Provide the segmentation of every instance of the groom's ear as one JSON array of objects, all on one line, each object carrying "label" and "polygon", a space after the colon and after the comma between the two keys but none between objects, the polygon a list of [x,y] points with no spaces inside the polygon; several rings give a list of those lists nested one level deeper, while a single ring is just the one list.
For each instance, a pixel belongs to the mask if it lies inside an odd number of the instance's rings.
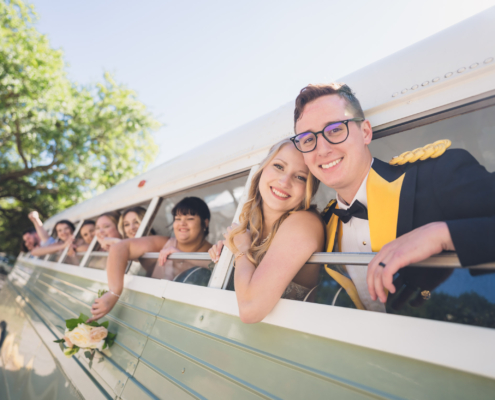
[{"label": "groom's ear", "polygon": [[367,146],[368,145],[370,144],[372,140],[373,134],[372,128],[370,122],[367,120],[366,120],[361,123],[361,130],[363,137],[364,142]]}]

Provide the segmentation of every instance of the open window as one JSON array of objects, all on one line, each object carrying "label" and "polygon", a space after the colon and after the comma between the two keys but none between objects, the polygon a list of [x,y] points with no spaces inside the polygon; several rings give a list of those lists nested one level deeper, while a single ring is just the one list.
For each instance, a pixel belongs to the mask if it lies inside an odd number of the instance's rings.
[{"label": "open window", "polygon": [[[186,197],[197,197],[205,201],[210,211],[211,217],[209,223],[209,233],[206,238],[209,243],[213,244],[220,240],[227,227],[231,225],[241,197],[243,192],[248,173],[246,172],[197,187],[164,198],[156,212],[151,228],[158,235],[167,237],[174,241],[175,236],[173,228],[174,217],[172,211],[176,204]],[[171,256],[165,267],[174,271],[169,277],[175,281],[207,286],[213,265],[205,254],[195,253],[179,253]],[[136,269],[136,262],[131,265],[128,273],[157,277],[161,276],[156,265],[158,253],[147,255],[138,261],[142,269]]]},{"label": "open window", "polygon": [[[418,267],[409,267],[401,270],[393,279],[398,292],[389,296],[384,309],[386,313],[495,328],[495,270],[485,269],[481,270],[462,268]],[[418,148],[441,139],[451,139],[453,148],[462,148],[467,150],[490,172],[495,172],[495,107],[491,106],[424,125],[377,139],[370,144],[371,154],[385,162],[405,151]],[[322,267],[319,286],[316,292],[315,302],[324,304],[355,308],[355,304],[346,292]],[[359,266],[343,263],[330,267],[345,275],[349,266],[366,270],[367,264]],[[330,191],[324,187],[323,191]],[[333,198],[329,195],[327,199]]]},{"label": "open window", "polygon": [[[107,216],[107,224],[112,225],[111,229],[104,231],[109,234],[105,239],[109,243],[129,238],[140,237],[149,233],[148,227],[149,215],[147,216],[148,208],[153,207],[157,204],[151,201],[139,204],[116,211]],[[99,243],[96,236],[97,226],[99,215],[91,219],[95,222],[95,235],[92,242],[89,245],[90,254],[86,255],[81,262],[84,267],[96,269],[106,269],[106,265],[108,253]]]}]

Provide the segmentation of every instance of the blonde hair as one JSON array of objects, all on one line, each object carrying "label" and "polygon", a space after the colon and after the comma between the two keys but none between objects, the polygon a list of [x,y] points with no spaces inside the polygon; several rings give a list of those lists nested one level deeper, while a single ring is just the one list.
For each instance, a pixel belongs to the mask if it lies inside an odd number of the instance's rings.
[{"label": "blonde hair", "polygon": [[146,212],[146,209],[142,207],[136,206],[138,207],[132,207],[125,210],[124,211],[120,216],[117,227],[120,234],[121,234],[122,238],[127,238],[127,236],[124,229],[124,219],[127,214],[131,212],[135,212],[137,216],[137,220],[141,223],[143,219]]},{"label": "blonde hair", "polygon": [[320,181],[309,172],[306,184],[305,196],[299,205],[292,210],[285,212],[274,224],[272,230],[266,241],[262,241],[261,236],[263,225],[262,198],[259,189],[259,184],[263,170],[273,159],[283,146],[288,144],[293,145],[289,139],[285,139],[273,145],[266,157],[260,164],[259,168],[252,178],[247,200],[242,209],[239,219],[239,226],[232,230],[229,240],[229,245],[237,252],[238,250],[234,243],[233,239],[237,234],[244,233],[248,228],[251,232],[251,247],[246,255],[251,262],[256,266],[261,262],[280,226],[289,215],[294,212],[304,210],[315,210],[315,206],[311,206],[311,201],[318,189]]}]

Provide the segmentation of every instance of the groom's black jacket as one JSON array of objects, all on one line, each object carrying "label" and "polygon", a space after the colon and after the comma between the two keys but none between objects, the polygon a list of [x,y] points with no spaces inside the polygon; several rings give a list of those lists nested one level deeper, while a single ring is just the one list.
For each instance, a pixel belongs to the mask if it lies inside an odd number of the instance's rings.
[{"label": "groom's black jacket", "polygon": [[[468,266],[495,261],[495,173],[490,173],[467,151],[460,149],[450,149],[438,158],[425,160],[394,167],[375,158],[369,175],[367,185],[368,211],[372,251],[379,251],[386,243],[414,229],[435,221],[446,221],[456,250],[462,266]],[[327,228],[328,251],[333,251],[337,235],[338,217],[332,212],[337,205],[334,199],[327,207],[323,215]]]}]

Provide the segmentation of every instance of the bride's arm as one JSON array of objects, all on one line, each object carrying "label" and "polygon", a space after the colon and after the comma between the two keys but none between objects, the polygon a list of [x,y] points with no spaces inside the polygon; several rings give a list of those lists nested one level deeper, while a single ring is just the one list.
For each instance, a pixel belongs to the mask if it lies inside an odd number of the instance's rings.
[{"label": "bride's arm", "polygon": [[[241,320],[246,323],[253,323],[261,321],[274,307],[289,284],[313,253],[322,250],[324,243],[324,227],[318,216],[311,212],[302,211],[290,215],[281,225],[260,265],[256,268],[245,255],[237,258],[234,279],[236,292]],[[239,238],[240,250],[244,252],[246,238]]]},{"label": "bride's arm", "polygon": [[123,240],[110,246],[107,262],[107,273],[109,292],[105,293],[101,298],[97,298],[92,306],[91,310],[92,316],[91,321],[98,319],[109,313],[117,302],[123,289],[125,270],[129,260],[134,260],[149,252],[158,252],[163,246],[169,238],[160,236],[149,236],[141,238]]}]

